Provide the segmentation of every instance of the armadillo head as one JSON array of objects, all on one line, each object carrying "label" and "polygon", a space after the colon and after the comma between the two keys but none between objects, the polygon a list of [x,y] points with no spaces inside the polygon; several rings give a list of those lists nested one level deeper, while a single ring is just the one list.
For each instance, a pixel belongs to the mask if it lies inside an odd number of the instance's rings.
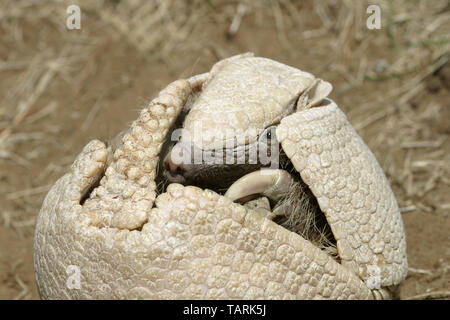
[{"label": "armadillo head", "polygon": [[[194,102],[181,130],[175,130],[171,140],[177,141],[164,160],[165,175],[169,181],[217,189],[227,188],[239,178],[262,167],[278,167],[280,160],[279,144],[276,138],[275,129],[281,119],[299,109],[309,107],[326,97],[331,90],[331,84],[316,79],[313,75],[269,59],[257,57],[246,57],[228,62],[226,65],[215,66],[210,73],[210,79],[204,84],[202,92]],[[304,93],[311,89],[315,88],[305,101],[301,101]]]}]

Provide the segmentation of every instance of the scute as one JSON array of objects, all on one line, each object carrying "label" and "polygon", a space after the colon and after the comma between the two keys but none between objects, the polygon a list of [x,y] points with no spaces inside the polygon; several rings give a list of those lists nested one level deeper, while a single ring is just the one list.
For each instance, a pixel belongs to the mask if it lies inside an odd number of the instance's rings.
[{"label": "scute", "polygon": [[222,143],[226,136],[209,135],[208,132],[232,132],[231,136],[237,136],[236,132],[247,134],[250,139],[255,138],[258,132],[272,124],[278,122],[286,113],[288,108],[293,106],[299,96],[316,78],[311,74],[266,58],[254,57],[246,57],[234,60],[218,71],[208,82],[204,90],[195,102],[185,120],[184,127],[186,131],[182,136],[182,141],[190,140],[198,147],[204,149],[212,148],[215,143]]},{"label": "scute", "polygon": [[[384,174],[375,157],[347,120],[344,114],[331,99],[328,105],[298,112],[283,119],[277,130],[277,136],[284,150],[301,176],[304,182],[308,184],[326,217],[335,237],[342,265],[347,267],[364,280],[369,289],[378,289],[398,284],[405,279],[408,269],[405,234],[401,215],[394,195]],[[331,150],[318,152],[315,148],[302,148],[305,141],[313,145],[313,139],[306,135],[300,136],[297,132],[311,130],[315,128],[321,128],[316,143],[322,144],[326,141],[330,141]],[[340,154],[339,158],[324,155]],[[328,126],[334,130],[324,130]],[[338,178],[346,176],[345,181]],[[335,188],[340,185],[338,192]],[[372,191],[368,192],[369,187]]]}]

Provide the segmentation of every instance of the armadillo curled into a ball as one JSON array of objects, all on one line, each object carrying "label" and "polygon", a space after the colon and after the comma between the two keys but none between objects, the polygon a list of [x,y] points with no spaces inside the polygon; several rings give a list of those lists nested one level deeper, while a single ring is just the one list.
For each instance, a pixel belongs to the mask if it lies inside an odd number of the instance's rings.
[{"label": "armadillo curled into a ball", "polygon": [[[310,74],[269,59],[243,54],[220,61],[207,73],[171,83],[144,109],[126,132],[118,136],[118,143],[108,146],[97,140],[89,142],[75,160],[69,172],[59,179],[46,196],[38,218],[35,237],[35,273],[40,296],[44,299],[390,299],[408,272],[404,227],[395,197],[383,172],[374,156],[336,104],[326,96],[333,90],[330,84]],[[260,149],[264,151],[270,161],[262,161]]]}]

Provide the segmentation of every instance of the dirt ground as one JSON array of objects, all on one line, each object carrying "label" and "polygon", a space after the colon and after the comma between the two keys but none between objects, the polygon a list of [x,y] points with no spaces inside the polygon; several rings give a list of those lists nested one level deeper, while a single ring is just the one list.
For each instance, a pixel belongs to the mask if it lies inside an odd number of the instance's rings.
[{"label": "dirt ground", "polygon": [[[38,299],[33,270],[33,236],[37,215],[47,192],[54,182],[65,173],[82,147],[95,138],[107,141],[127,127],[147,101],[172,80],[207,71],[217,60],[236,54],[249,51],[308,71],[332,83],[334,88],[331,95],[375,154],[390,182],[401,209],[407,236],[409,274],[400,291],[401,299],[450,299],[450,138],[450,71],[449,60],[450,8],[447,1],[370,1],[381,8],[381,29],[369,30],[366,26],[368,1],[296,1],[292,0],[252,1],[163,1],[150,0],[57,1],[5,0],[0,2],[0,299]],[[81,9],[81,30],[66,29],[66,7],[77,3]]]}]

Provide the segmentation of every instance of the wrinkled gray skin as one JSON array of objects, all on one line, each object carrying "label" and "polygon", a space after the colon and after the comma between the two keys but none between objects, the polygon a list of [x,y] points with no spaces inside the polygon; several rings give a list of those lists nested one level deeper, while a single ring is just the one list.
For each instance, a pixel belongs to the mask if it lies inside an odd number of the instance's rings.
[{"label": "wrinkled gray skin", "polygon": [[[178,165],[173,165],[170,160],[175,144],[173,141],[163,154],[162,161],[162,173],[164,178],[170,183],[180,183],[186,185],[194,185],[199,187],[212,189],[219,192],[226,190],[237,180],[246,174],[268,166],[263,164],[259,160],[256,164],[251,164],[247,161],[243,164],[227,164],[223,163],[217,164],[212,161],[204,161],[200,164],[193,164],[189,163]],[[265,144],[270,151],[271,144],[279,144],[275,134],[275,130],[276,126],[270,126],[262,131],[257,140],[244,145],[244,151],[247,159],[248,158],[249,150],[257,145]],[[217,157],[221,159],[225,156],[226,152],[230,152],[235,159],[237,157],[238,147],[227,150],[223,148],[223,157],[217,156],[217,150],[212,155],[213,159]],[[281,154],[279,160],[281,167],[289,166],[290,162],[285,154]],[[204,149],[199,152],[209,152]],[[197,147],[192,146],[193,149]]]}]

